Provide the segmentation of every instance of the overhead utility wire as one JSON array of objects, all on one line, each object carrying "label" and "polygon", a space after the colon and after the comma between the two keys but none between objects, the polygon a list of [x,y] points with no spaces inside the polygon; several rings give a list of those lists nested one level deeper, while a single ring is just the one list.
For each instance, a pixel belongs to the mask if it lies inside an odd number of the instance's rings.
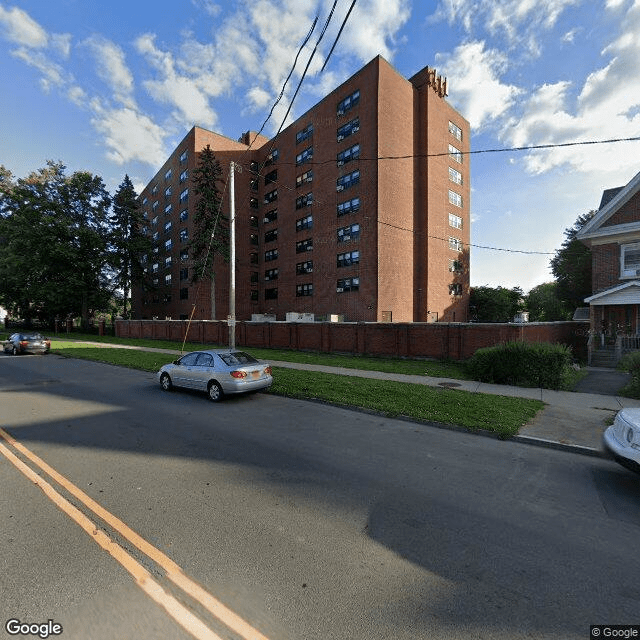
[{"label": "overhead utility wire", "polygon": [[335,48],[344,28],[353,9],[356,3],[356,0],[353,1],[345,17],[336,37],[327,57],[322,67],[320,72],[324,71],[325,68]]}]

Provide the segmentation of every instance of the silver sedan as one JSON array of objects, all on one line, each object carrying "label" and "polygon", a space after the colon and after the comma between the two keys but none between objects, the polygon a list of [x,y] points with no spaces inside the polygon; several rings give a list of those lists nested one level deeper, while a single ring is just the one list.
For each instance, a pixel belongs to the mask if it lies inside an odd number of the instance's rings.
[{"label": "silver sedan", "polygon": [[632,470],[640,473],[640,408],[625,408],[618,412],[614,420],[614,424],[607,428],[603,435],[603,444],[606,452],[618,463]]},{"label": "silver sedan", "polygon": [[16,355],[24,353],[49,353],[51,343],[49,339],[44,337],[38,333],[14,333],[3,342],[3,349],[4,353],[12,353]]},{"label": "silver sedan", "polygon": [[214,402],[220,401],[225,394],[235,394],[261,390],[270,387],[273,381],[270,364],[260,362],[245,352],[219,349],[190,352],[170,364],[164,365],[158,372],[157,376],[163,390],[170,391],[174,386],[206,391],[210,400]]}]

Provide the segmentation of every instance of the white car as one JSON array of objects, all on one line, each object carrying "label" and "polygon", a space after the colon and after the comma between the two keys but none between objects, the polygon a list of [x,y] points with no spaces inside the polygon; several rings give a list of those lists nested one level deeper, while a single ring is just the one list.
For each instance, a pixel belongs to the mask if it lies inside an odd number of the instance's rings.
[{"label": "white car", "polygon": [[617,412],[613,425],[606,429],[603,435],[603,444],[606,452],[611,455],[616,462],[640,474],[640,408],[627,408]]},{"label": "white car", "polygon": [[273,381],[270,364],[260,362],[244,351],[218,350],[207,350],[191,352],[170,364],[164,365],[158,372],[157,376],[163,390],[168,391],[174,386],[183,387],[206,391],[210,400],[214,402],[220,401],[225,394],[235,394],[261,390],[270,387]]}]

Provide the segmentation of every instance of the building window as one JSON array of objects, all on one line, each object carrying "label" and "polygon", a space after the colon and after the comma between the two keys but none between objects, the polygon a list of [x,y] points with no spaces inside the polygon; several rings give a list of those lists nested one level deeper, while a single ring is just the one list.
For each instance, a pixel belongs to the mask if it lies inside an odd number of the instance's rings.
[{"label": "building window", "polygon": [[172,204],[170,203],[165,206],[164,211],[165,216],[170,214],[172,209]]},{"label": "building window", "polygon": [[253,246],[258,246],[259,242],[258,235],[256,234],[250,234],[250,244]]},{"label": "building window", "polygon": [[359,131],[359,118],[355,118],[346,124],[342,126],[337,129],[337,142],[341,142],[345,138]]},{"label": "building window", "polygon": [[164,233],[170,233],[170,232],[172,228],[172,223],[173,222],[169,221],[164,224]]},{"label": "building window", "polygon": [[179,234],[180,236],[180,241],[184,243],[184,242],[188,241],[188,230],[186,229],[181,229]]},{"label": "building window", "polygon": [[463,206],[462,197],[461,195],[451,190],[450,189],[448,193],[449,201],[450,203],[456,206],[461,207]]},{"label": "building window", "polygon": [[278,174],[277,170],[272,170],[271,172],[267,173],[264,177],[264,184],[265,186],[272,183],[276,183]]},{"label": "building window", "polygon": [[451,283],[453,284],[449,284],[449,294],[453,296],[461,296],[462,294],[462,284],[460,283]]},{"label": "building window", "polygon": [[355,291],[359,290],[359,277],[339,279],[337,281],[336,293],[341,293],[349,291]]},{"label": "building window", "polygon": [[165,198],[167,198],[171,197],[172,193],[172,189],[171,187],[167,187],[164,192]]},{"label": "building window", "polygon": [[256,290],[252,290],[250,293],[250,300],[253,302],[258,302],[258,291]]},{"label": "building window", "polygon": [[635,243],[633,244],[621,245],[620,263],[621,267],[621,278],[632,277],[637,277],[640,273],[640,243]]},{"label": "building window", "polygon": [[180,279],[181,281],[186,280],[188,279],[189,275],[188,276],[189,269],[187,268],[184,268],[180,269]]},{"label": "building window", "polygon": [[180,221],[186,221],[188,218],[188,211],[189,210],[185,209],[181,211],[179,217]]},{"label": "building window", "polygon": [[179,160],[181,164],[183,164],[187,161],[188,157],[188,153],[186,150],[180,155]]},{"label": "building window", "polygon": [[360,179],[360,171],[356,169],[356,171],[341,177],[337,181],[337,185],[336,190],[339,192],[343,190],[351,187],[359,183]]},{"label": "building window", "polygon": [[271,230],[266,232],[264,238],[265,243],[270,242],[277,241],[278,231],[277,229],[273,229]]},{"label": "building window", "polygon": [[258,220],[257,216],[250,216],[250,220],[249,218],[250,223],[250,227],[255,228],[259,227],[258,226]]},{"label": "building window", "polygon": [[158,188],[157,184],[153,186],[152,191],[152,195],[156,195],[158,192]]},{"label": "building window", "polygon": [[449,237],[448,241],[449,243],[449,248],[456,251],[463,251],[463,244],[461,240],[457,238],[453,237]]},{"label": "building window", "polygon": [[166,274],[165,277],[165,285],[170,285],[172,280],[172,278],[171,274]]},{"label": "building window", "polygon": [[274,260],[278,258],[278,249],[273,249],[265,252],[264,257],[265,262]]},{"label": "building window", "polygon": [[188,170],[185,169],[185,170],[180,173],[179,178],[179,183],[181,184],[185,182],[188,178]]},{"label": "building window", "polygon": [[148,198],[146,197],[144,197],[142,201],[142,205],[145,206],[148,202]]},{"label": "building window", "polygon": [[454,227],[452,228],[460,229],[462,228],[463,222],[461,217],[454,214],[449,213],[448,217],[449,219],[449,226]]},{"label": "building window", "polygon": [[462,139],[462,130],[456,125],[453,122],[449,121],[448,126],[449,131],[456,139],[461,141]]},{"label": "building window", "polygon": [[269,289],[265,289],[265,300],[270,300],[277,299],[278,295],[278,289],[276,288],[267,288]]},{"label": "building window", "polygon": [[159,206],[159,202],[158,201],[154,201],[152,205],[152,210],[155,212]]},{"label": "building window", "polygon": [[312,160],[313,156],[313,147],[311,146],[306,149],[302,152],[296,156],[296,165],[300,165],[304,163]]},{"label": "building window", "polygon": [[259,165],[258,162],[254,161],[253,160],[250,164],[250,171],[254,173],[257,173],[259,169]]},{"label": "building window", "polygon": [[296,134],[296,145],[303,141],[311,137],[313,133],[313,126],[314,125],[310,124],[302,130]]},{"label": "building window", "polygon": [[158,240],[159,236],[159,232],[157,231],[155,232],[154,232],[152,236],[152,240],[154,241]]},{"label": "building window", "polygon": [[344,202],[337,205],[337,216],[340,217],[351,213],[356,212],[360,209],[360,199],[361,198],[357,197],[350,200]]},{"label": "building window", "polygon": [[304,195],[297,198],[295,204],[297,210],[311,205],[313,204],[313,193],[309,193]]},{"label": "building window", "polygon": [[180,252],[180,260],[184,262],[185,261],[187,261],[189,257],[189,253],[188,250],[185,249]]},{"label": "building window", "polygon": [[360,225],[357,223],[337,229],[337,240],[340,244],[340,242],[345,242],[359,239],[360,231]]},{"label": "building window", "polygon": [[296,253],[301,253],[307,251],[313,250],[313,240],[310,238],[297,242],[296,243]]},{"label": "building window", "polygon": [[455,273],[461,273],[463,270],[462,262],[458,260],[450,259],[449,262],[449,271]]},{"label": "building window", "polygon": [[342,253],[337,255],[337,267],[344,267],[359,263],[359,251],[353,251],[351,252]]},{"label": "building window", "polygon": [[277,279],[279,270],[276,268],[274,269],[270,269],[265,271],[265,281],[269,281]]},{"label": "building window", "polygon": [[186,189],[182,191],[180,195],[180,203],[183,204],[187,202],[188,198],[188,189]]},{"label": "building window", "polygon": [[296,231],[300,231],[306,229],[311,229],[313,226],[313,219],[312,215],[308,215],[307,217],[301,218],[296,221]]},{"label": "building window", "polygon": [[312,182],[313,178],[313,172],[310,170],[296,177],[296,187],[299,187],[306,183],[308,183]]},{"label": "building window", "polygon": [[265,214],[263,222],[266,223],[272,222],[276,220],[277,220],[277,213],[278,213],[277,209],[274,209],[269,211]]},{"label": "building window", "polygon": [[152,273],[157,273],[159,269],[159,262],[158,264],[157,262],[152,264]]},{"label": "building window", "polygon": [[250,208],[254,209],[258,209],[259,205],[258,199],[253,197],[249,200]]},{"label": "building window", "polygon": [[455,169],[451,167],[449,167],[449,180],[459,185],[463,185],[463,180],[462,175],[460,172]]},{"label": "building window", "polygon": [[462,163],[463,159],[462,152],[454,146],[452,145],[448,145],[449,151],[449,156],[453,159],[459,163]]},{"label": "building window", "polygon": [[170,251],[172,248],[172,241],[173,240],[169,239],[165,241],[165,250]]},{"label": "building window", "polygon": [[307,261],[296,264],[296,275],[300,275],[309,274],[313,272],[313,261]]},{"label": "building window", "polygon": [[182,288],[180,288],[180,299],[183,300],[187,300],[188,298],[188,288],[186,287]]},{"label": "building window", "polygon": [[258,262],[258,254],[255,252],[251,252],[249,258],[250,256],[250,264],[257,264]]},{"label": "building window", "polygon": [[360,96],[360,92],[361,91],[357,90],[338,103],[337,108],[337,115],[341,116],[357,105],[359,102]]},{"label": "building window", "polygon": [[277,200],[278,196],[278,192],[276,188],[270,192],[266,193],[264,197],[264,204],[268,204],[273,202]]},{"label": "building window", "polygon": [[307,283],[305,284],[301,284],[296,286],[296,297],[313,296],[313,283]]},{"label": "building window", "polygon": [[170,268],[172,265],[172,258],[171,256],[167,256],[165,259],[165,268]]},{"label": "building window", "polygon": [[337,154],[337,165],[341,166],[360,157],[360,145],[356,144],[349,148],[342,151]]},{"label": "building window", "polygon": [[259,183],[258,179],[252,179],[250,182],[250,189],[253,191],[257,191],[258,189]]},{"label": "building window", "polygon": [[250,274],[250,283],[253,284],[257,284],[259,279],[258,272],[252,271]]},{"label": "building window", "polygon": [[278,149],[273,149],[266,158],[265,161],[265,165],[270,165],[275,162],[276,162],[279,156],[279,152]]}]

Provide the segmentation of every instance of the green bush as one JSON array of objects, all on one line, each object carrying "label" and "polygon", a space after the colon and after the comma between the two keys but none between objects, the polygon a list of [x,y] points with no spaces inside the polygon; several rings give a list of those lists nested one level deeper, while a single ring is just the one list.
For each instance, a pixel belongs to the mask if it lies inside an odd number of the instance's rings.
[{"label": "green bush", "polygon": [[467,362],[467,371],[472,378],[482,382],[529,387],[537,387],[551,389],[560,389],[567,376],[572,360],[571,348],[559,344],[541,343],[510,342],[491,347],[479,349]]},{"label": "green bush", "polygon": [[619,364],[619,368],[628,372],[631,373],[633,380],[640,382],[640,352],[635,351],[624,355]]}]

